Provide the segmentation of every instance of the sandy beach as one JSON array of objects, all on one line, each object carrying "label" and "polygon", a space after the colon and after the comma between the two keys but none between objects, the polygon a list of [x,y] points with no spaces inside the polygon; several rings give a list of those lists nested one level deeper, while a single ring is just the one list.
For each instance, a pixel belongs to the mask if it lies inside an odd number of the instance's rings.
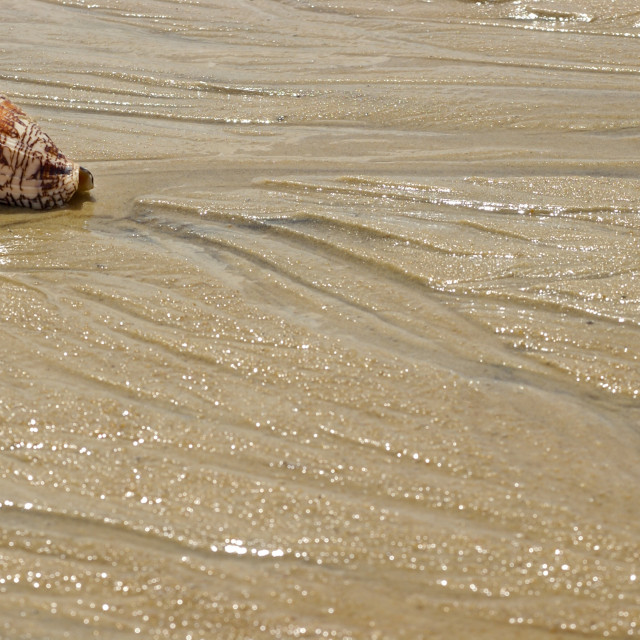
[{"label": "sandy beach", "polygon": [[0,639],[163,638],[186,640],[330,638],[378,640],[620,638],[640,636],[640,208],[639,11],[631,0],[434,1],[220,0],[4,0],[0,32],[0,92],[37,120],[65,154],[93,171],[96,189],[63,208],[39,213],[0,207]]}]

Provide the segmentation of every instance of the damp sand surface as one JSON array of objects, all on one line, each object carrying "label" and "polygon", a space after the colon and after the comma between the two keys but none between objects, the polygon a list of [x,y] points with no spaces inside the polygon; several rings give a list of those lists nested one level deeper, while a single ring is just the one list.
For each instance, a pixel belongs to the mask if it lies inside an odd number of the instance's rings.
[{"label": "damp sand surface", "polygon": [[628,637],[640,636],[640,239],[638,10],[633,1],[534,0],[523,2],[262,0],[4,0],[0,33],[0,91],[36,118],[64,151],[94,172],[96,189],[62,210],[38,214],[2,209],[0,224],[0,637],[15,639],[110,638],[229,639],[293,638],[392,639]]}]

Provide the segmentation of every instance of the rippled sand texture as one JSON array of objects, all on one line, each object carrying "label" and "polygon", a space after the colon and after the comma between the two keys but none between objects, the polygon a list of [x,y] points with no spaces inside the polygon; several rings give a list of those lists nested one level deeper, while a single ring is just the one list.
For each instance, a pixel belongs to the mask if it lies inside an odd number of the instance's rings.
[{"label": "rippled sand texture", "polygon": [[513,2],[314,0],[4,0],[0,30],[0,91],[28,110],[68,155],[89,167],[97,178],[93,197],[51,214],[0,212],[0,638],[345,639],[629,637],[640,635],[640,366],[639,24],[640,14],[631,0]]}]

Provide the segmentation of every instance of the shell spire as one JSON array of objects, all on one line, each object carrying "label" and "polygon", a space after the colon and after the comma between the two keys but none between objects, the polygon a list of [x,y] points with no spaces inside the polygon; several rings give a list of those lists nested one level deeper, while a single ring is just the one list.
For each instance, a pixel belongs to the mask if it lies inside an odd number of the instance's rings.
[{"label": "shell spire", "polygon": [[86,191],[93,188],[93,178],[90,172],[67,159],[59,150],[48,135],[18,107],[5,97],[0,95],[0,204],[38,209],[45,209],[65,205],[77,191]]}]

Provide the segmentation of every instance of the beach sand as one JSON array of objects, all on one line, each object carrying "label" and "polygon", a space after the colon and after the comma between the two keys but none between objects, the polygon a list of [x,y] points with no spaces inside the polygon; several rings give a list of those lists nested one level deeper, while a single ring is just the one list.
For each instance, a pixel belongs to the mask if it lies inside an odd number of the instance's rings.
[{"label": "beach sand", "polygon": [[0,30],[0,92],[27,111],[68,156],[92,170],[97,187],[65,208],[40,214],[4,208],[0,212],[0,638],[172,638],[185,640],[283,638],[398,639],[616,637],[640,636],[640,365],[640,348],[639,15],[634,2],[543,0],[521,2],[310,0],[4,0]]}]

